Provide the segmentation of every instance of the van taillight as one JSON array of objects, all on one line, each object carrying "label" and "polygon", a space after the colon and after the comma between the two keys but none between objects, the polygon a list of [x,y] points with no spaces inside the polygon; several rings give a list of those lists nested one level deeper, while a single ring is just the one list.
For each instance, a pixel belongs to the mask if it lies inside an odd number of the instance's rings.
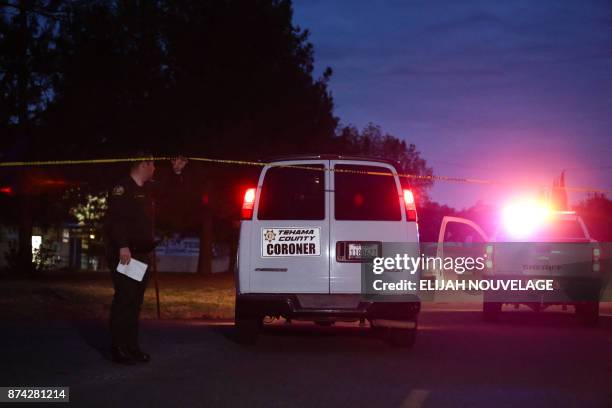
[{"label": "van taillight", "polygon": [[408,189],[403,189],[403,196],[406,212],[406,217],[407,221],[411,221],[416,222],[417,220],[417,215],[414,197],[412,191]]},{"label": "van taillight", "polygon": [[241,220],[251,220],[253,215],[253,211],[256,193],[256,188],[248,188],[245,192],[241,212]]}]

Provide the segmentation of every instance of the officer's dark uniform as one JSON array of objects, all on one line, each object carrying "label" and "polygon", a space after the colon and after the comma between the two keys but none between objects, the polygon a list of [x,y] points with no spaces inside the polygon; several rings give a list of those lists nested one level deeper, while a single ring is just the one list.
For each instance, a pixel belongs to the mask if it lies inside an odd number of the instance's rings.
[{"label": "officer's dark uniform", "polygon": [[131,257],[147,264],[151,265],[154,249],[153,212],[152,191],[146,182],[144,186],[139,186],[131,177],[127,177],[115,185],[109,193],[108,209],[106,222],[107,254],[109,267],[112,271],[112,276],[115,292],[112,303],[110,317],[112,346],[138,350],[138,322],[141,307],[150,272],[150,265],[140,283],[116,271],[119,260],[119,249],[127,246],[131,252]]}]

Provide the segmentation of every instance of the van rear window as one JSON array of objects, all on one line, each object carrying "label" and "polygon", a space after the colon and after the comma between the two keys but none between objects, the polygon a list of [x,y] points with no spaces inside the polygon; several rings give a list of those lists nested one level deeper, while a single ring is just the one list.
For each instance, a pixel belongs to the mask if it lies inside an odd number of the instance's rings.
[{"label": "van rear window", "polygon": [[325,219],[325,173],[323,165],[303,164],[302,168],[280,167],[271,167],[266,173],[261,191],[257,218],[261,220],[320,220]]},{"label": "van rear window", "polygon": [[[335,203],[334,207],[336,220],[364,220],[397,221],[401,220],[401,210],[399,200],[399,193],[395,179],[389,169],[381,167],[357,165],[336,165],[334,173],[335,193]],[[383,173],[388,175],[365,174],[366,172]]]}]

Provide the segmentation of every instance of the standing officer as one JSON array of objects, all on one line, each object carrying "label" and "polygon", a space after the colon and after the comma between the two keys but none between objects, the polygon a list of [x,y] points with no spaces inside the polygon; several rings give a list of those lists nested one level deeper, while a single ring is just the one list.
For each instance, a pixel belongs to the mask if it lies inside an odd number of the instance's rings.
[{"label": "standing officer", "polygon": [[[153,193],[150,186],[155,170],[154,161],[135,162],[131,167],[129,176],[119,181],[110,191],[106,223],[107,253],[109,265],[112,271],[113,286],[115,290],[110,313],[110,325],[112,342],[111,351],[112,358],[116,363],[129,364],[150,361],[150,355],[140,349],[138,338],[138,323],[140,311],[150,273],[150,266],[140,282],[116,271],[118,264],[128,264],[132,258],[150,265],[153,259],[155,246],[153,226]],[[174,175],[180,175],[187,162],[183,157],[171,160]]]}]

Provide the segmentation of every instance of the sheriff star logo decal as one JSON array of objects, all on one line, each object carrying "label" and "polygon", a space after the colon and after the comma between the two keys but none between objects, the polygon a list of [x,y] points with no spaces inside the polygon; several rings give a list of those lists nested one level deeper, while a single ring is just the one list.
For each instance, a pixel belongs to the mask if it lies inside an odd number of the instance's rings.
[{"label": "sheriff star logo decal", "polygon": [[275,240],[276,239],[276,235],[273,230],[266,230],[264,234],[264,239],[269,242],[271,242]]}]

